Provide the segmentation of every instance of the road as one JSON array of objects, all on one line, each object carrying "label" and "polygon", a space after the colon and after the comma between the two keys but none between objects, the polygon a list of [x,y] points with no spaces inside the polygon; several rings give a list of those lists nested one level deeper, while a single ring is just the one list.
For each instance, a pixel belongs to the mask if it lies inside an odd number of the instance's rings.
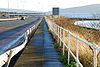
[{"label": "road", "polygon": [[0,27],[7,28],[9,28],[4,31],[0,32],[0,54],[4,53],[6,51],[19,45],[18,43],[13,44],[9,44],[14,41],[20,36],[29,28],[35,24],[40,20],[40,17],[33,17],[35,18],[32,17],[24,20],[11,21],[10,23],[10,21],[6,22],[2,22],[0,23]]},{"label": "road", "polygon": [[29,23],[36,19],[38,17],[29,17],[31,18],[27,18],[24,20],[16,20],[12,21],[0,22],[0,32],[3,32],[10,29],[15,28],[19,26],[21,26],[25,24]]}]

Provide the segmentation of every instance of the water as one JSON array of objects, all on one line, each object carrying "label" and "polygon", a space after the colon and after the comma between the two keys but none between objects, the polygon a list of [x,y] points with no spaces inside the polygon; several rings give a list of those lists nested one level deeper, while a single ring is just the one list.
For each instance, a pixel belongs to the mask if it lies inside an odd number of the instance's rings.
[{"label": "water", "polygon": [[60,13],[61,16],[63,16],[71,18],[98,18],[96,19],[100,18],[100,14],[96,14],[86,13]]},{"label": "water", "polygon": [[[97,14],[93,13],[95,14],[89,13],[60,13],[61,16],[64,16],[68,18],[85,18],[90,19],[90,18],[92,19],[97,18],[95,19],[100,19],[100,14]],[[100,31],[100,20],[84,20],[82,21],[75,21],[75,25],[78,25],[84,27],[90,28],[99,29]]]},{"label": "water", "polygon": [[84,20],[82,21],[75,21],[75,23],[73,24],[78,25],[84,27],[90,28],[99,29],[100,31],[100,21],[98,20]]}]

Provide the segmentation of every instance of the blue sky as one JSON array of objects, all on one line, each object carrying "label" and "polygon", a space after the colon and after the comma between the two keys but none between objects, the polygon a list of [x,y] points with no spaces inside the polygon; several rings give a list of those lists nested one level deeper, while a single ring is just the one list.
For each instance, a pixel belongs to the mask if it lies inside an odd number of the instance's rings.
[{"label": "blue sky", "polygon": [[0,0],[0,8],[8,8],[8,1],[9,1],[9,8],[20,9],[32,10],[37,11],[43,11],[43,12],[52,10],[52,7],[56,7],[65,8],[75,7],[87,5],[94,4],[100,4],[100,0],[5,0]]}]

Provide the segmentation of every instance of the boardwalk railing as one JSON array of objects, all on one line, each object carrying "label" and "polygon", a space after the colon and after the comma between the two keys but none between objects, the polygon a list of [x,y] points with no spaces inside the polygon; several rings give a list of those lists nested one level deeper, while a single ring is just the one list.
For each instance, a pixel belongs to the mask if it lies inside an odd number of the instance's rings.
[{"label": "boardwalk railing", "polygon": [[[89,46],[91,46],[93,50],[93,55],[94,53],[93,57],[94,65],[93,63],[94,66],[92,67],[97,67],[97,51],[100,51],[100,47],[98,47],[98,46],[91,43],[81,38],[80,38],[76,35],[75,35],[68,30],[67,30],[62,27],[61,27],[53,22],[49,21],[51,20],[46,19],[46,21],[48,25],[49,28],[54,36],[57,36],[58,40],[60,44],[60,47],[62,45],[63,47],[63,56],[65,52],[65,50],[68,50],[68,65],[70,62],[70,53],[72,55],[76,62],[76,67],[83,67],[82,63],[80,62],[79,58],[78,54],[79,56],[79,48],[80,50],[78,43],[78,41],[80,41],[84,43]],[[76,44],[75,48],[76,46],[76,56],[75,53],[74,54],[70,48],[71,48],[70,44],[71,46],[70,42],[71,44],[71,40],[70,36],[73,36],[76,40],[75,44]],[[65,37],[65,31],[67,33],[68,37],[68,41],[67,44],[69,45],[66,45],[64,37]],[[63,43],[63,46],[62,44]]]},{"label": "boardwalk railing", "polygon": [[42,20],[42,17],[41,20],[37,23],[24,32],[22,32],[24,33],[15,40],[10,43],[10,44],[14,44],[19,42],[22,41],[22,42],[23,43],[19,44],[20,45],[14,48],[10,49],[2,54],[0,54],[0,67],[2,67],[4,65],[6,66],[4,67],[8,67],[10,62],[11,58],[14,56],[24,48],[25,48],[26,45],[28,41],[29,37],[29,34],[30,36],[32,32],[37,29],[38,26]]}]

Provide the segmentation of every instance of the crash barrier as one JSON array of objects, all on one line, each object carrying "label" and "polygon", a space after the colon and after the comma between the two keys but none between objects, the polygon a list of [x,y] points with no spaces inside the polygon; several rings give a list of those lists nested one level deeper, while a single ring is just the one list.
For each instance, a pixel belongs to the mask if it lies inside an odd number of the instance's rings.
[{"label": "crash barrier", "polygon": [[3,67],[1,66],[5,65],[5,67],[8,67],[11,59],[19,52],[24,48],[25,48],[26,45],[28,41],[29,37],[34,30],[36,30],[42,20],[42,17],[38,22],[28,29],[21,35],[16,39],[9,44],[15,44],[16,43],[20,45],[16,47],[8,50],[5,52],[1,54],[0,55],[0,67]]}]

